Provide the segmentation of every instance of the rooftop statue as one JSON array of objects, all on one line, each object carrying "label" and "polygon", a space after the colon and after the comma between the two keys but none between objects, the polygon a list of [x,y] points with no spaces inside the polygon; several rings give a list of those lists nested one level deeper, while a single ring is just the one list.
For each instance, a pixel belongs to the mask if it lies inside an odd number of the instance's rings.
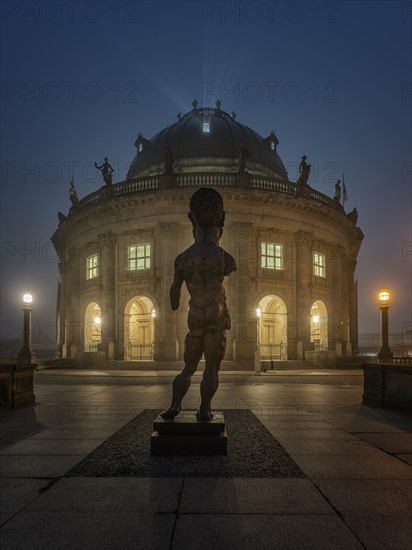
[{"label": "rooftop statue", "polygon": [[73,206],[77,204],[79,201],[77,194],[76,187],[75,189],[73,178],[70,183],[69,197],[71,201]]},{"label": "rooftop statue", "polygon": [[355,225],[357,224],[358,216],[358,212],[356,207],[354,207],[352,211],[347,214],[347,216],[354,224]]},{"label": "rooftop statue", "polygon": [[218,372],[225,353],[226,343],[226,331],[231,325],[230,315],[227,307],[225,291],[223,285],[224,278],[236,270],[236,260],[218,245],[223,232],[225,214],[221,195],[212,188],[201,188],[192,195],[190,202],[190,211],[188,215],[193,227],[194,243],[177,257],[174,264],[174,280],[170,290],[170,298],[171,306],[174,311],[179,307],[182,283],[185,282],[190,296],[188,318],[188,332],[185,339],[184,360],[185,365],[181,373],[174,378],[172,389],[172,401],[170,407],[160,414],[165,419],[172,419],[181,411],[181,403],[191,384],[191,379],[203,355],[205,356],[205,368],[200,388],[201,402],[197,417],[199,421],[209,421],[212,417],[211,402],[219,383]]},{"label": "rooftop statue", "polygon": [[95,161],[95,167],[102,172],[103,177],[104,181],[107,186],[111,186],[112,184],[112,175],[114,171],[113,167],[111,165],[108,161],[108,157],[104,157],[104,163],[100,166],[99,167]]},{"label": "rooftop statue", "polygon": [[335,191],[334,200],[338,203],[340,203],[341,199],[341,191],[340,180],[338,179],[335,185]]},{"label": "rooftop statue", "polygon": [[306,162],[307,157],[304,154],[301,159],[301,161],[299,165],[299,174],[300,174],[298,179],[297,182],[299,184],[307,185],[308,180],[310,175],[311,165]]}]

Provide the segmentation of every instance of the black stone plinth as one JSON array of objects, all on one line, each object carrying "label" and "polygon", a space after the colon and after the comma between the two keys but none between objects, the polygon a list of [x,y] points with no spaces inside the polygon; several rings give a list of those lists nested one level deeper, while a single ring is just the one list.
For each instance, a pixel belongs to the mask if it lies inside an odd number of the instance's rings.
[{"label": "black stone plinth", "polygon": [[213,418],[208,422],[197,421],[196,415],[196,411],[184,411],[172,420],[165,420],[159,415],[155,420],[153,426],[153,432],[151,436],[151,455],[159,456],[188,455],[227,455],[227,437],[224,417],[222,412],[217,412],[213,414]]}]

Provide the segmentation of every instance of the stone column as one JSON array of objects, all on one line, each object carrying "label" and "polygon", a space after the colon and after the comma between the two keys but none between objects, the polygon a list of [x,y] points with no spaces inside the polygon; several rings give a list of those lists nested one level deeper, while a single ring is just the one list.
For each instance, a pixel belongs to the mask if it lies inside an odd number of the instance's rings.
[{"label": "stone column", "polygon": [[109,360],[116,358],[117,344],[115,337],[115,253],[116,235],[110,231],[98,235],[100,250],[100,260],[99,264],[100,276],[100,295],[102,319],[102,350],[106,352],[106,359]]},{"label": "stone column", "polygon": [[353,354],[353,352],[358,353],[358,329],[357,306],[357,286],[355,280],[355,272],[357,263],[355,259],[348,259],[347,265],[346,282],[347,280],[349,312],[348,310],[349,324],[347,350],[347,355],[349,356]]},{"label": "stone column", "polygon": [[235,257],[237,265],[237,271],[231,275],[233,288],[233,298],[231,315],[232,319],[232,326],[235,330],[235,334],[233,356],[234,360],[244,360],[251,361],[251,365],[253,365],[255,350],[257,344],[256,333],[256,328],[257,324],[252,305],[250,286],[250,271],[252,259],[249,253],[249,240],[252,224],[245,222],[236,222],[232,224],[232,234],[235,245]]},{"label": "stone column", "polygon": [[173,281],[174,273],[174,261],[177,254],[176,248],[177,240],[177,228],[176,223],[159,223],[160,239],[158,244],[161,251],[160,257],[161,275],[160,312],[156,323],[157,335],[155,335],[157,341],[155,346],[156,354],[155,359],[175,361],[178,357],[178,343],[176,325],[176,318],[177,314],[171,310],[169,295],[170,287]]},{"label": "stone column", "polygon": [[66,297],[66,266],[62,262],[58,262],[58,267],[60,278],[60,282],[58,290],[57,305],[56,319],[57,329],[57,336],[58,354],[61,359],[67,357],[66,343],[65,339]]},{"label": "stone column", "polygon": [[337,358],[345,354],[346,344],[348,338],[347,331],[348,307],[348,297],[346,280],[344,271],[345,269],[345,254],[342,245],[331,245],[330,252],[326,259],[326,270],[331,272],[332,289],[330,306],[333,313],[333,318],[328,311],[328,336],[329,350],[336,351]]},{"label": "stone column", "polygon": [[294,235],[296,250],[296,263],[295,280],[296,302],[296,329],[295,333],[297,348],[297,359],[301,360],[304,359],[304,353],[311,348],[310,337],[310,306],[311,298],[312,268],[311,245],[313,236],[311,232],[301,231],[296,231]]},{"label": "stone column", "polygon": [[65,344],[64,351],[65,357],[77,360],[79,351],[83,350],[84,346],[84,320],[80,315],[80,285],[81,267],[86,268],[80,247],[73,246],[69,246],[64,264],[64,271],[66,274],[66,283],[65,285],[66,291],[63,299],[65,303],[64,332],[64,340]]}]

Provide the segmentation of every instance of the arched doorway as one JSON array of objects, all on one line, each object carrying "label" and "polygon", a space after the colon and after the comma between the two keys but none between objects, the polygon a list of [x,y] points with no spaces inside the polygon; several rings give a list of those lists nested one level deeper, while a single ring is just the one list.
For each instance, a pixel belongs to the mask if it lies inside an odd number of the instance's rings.
[{"label": "arched doorway", "polygon": [[101,343],[101,328],[102,316],[100,306],[95,302],[90,302],[87,306],[85,311],[84,320],[84,351],[89,352],[94,352],[98,351],[98,347]]},{"label": "arched doorway", "polygon": [[258,346],[262,360],[287,360],[287,310],[285,302],[279,297],[274,295],[267,295],[260,300],[257,310],[257,317],[258,321],[257,326]]},{"label": "arched doorway", "polygon": [[156,314],[153,302],[148,298],[144,296],[137,296],[128,301],[125,308],[124,315],[124,356],[126,361],[132,361],[153,360],[154,349],[155,327],[154,323]]},{"label": "arched doorway", "polygon": [[310,315],[310,326],[311,342],[313,342],[315,350],[328,350],[328,320],[327,309],[323,301],[317,300],[312,304]]}]

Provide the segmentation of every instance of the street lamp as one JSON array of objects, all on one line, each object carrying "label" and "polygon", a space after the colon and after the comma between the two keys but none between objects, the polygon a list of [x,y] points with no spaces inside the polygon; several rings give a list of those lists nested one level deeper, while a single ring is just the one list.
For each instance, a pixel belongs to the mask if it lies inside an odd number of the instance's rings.
[{"label": "street lamp", "polygon": [[381,318],[381,347],[378,353],[378,357],[379,361],[392,360],[393,358],[393,354],[388,344],[389,331],[388,316],[389,305],[388,304],[391,298],[391,294],[389,290],[383,287],[378,293],[378,299],[380,304]]},{"label": "street lamp", "polygon": [[33,301],[33,297],[30,292],[26,291],[22,296],[23,306],[23,345],[17,357],[17,362],[23,364],[32,363],[31,337],[31,316],[32,310],[31,305]]}]

